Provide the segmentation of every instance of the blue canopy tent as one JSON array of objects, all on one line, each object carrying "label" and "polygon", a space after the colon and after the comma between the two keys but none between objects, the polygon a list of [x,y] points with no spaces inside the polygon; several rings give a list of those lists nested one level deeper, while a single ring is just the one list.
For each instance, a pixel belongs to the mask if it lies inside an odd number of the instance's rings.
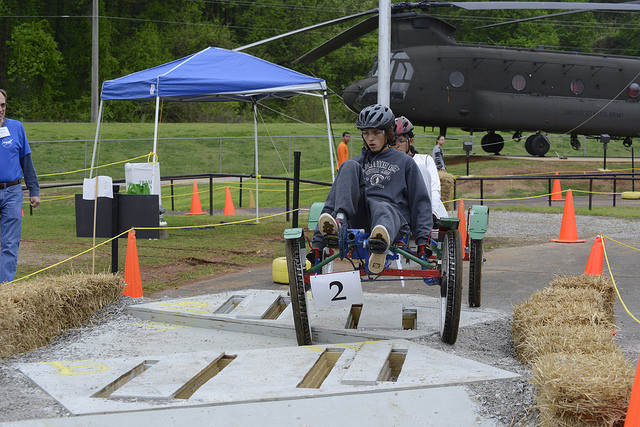
[{"label": "blue canopy tent", "polygon": [[197,102],[214,102],[237,101],[252,102],[254,109],[255,168],[256,182],[256,220],[259,214],[258,179],[259,175],[258,156],[257,102],[264,99],[289,98],[299,95],[307,95],[316,96],[322,99],[326,118],[329,145],[330,167],[334,178],[333,141],[330,126],[326,83],[323,79],[314,78],[241,52],[211,47],[183,58],[103,83],[91,168],[93,173],[98,137],[104,100],[156,100],[153,146],[154,160],[157,148],[160,101]]}]

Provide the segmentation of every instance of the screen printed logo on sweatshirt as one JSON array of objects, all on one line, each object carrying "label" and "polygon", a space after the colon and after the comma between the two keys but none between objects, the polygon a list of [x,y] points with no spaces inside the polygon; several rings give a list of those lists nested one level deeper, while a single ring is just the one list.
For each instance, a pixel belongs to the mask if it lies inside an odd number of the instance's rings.
[{"label": "screen printed logo on sweatshirt", "polygon": [[375,160],[365,165],[364,170],[365,178],[370,186],[381,188],[384,188],[386,182],[390,181],[393,175],[400,170],[399,166],[397,164],[393,164],[383,160]]}]

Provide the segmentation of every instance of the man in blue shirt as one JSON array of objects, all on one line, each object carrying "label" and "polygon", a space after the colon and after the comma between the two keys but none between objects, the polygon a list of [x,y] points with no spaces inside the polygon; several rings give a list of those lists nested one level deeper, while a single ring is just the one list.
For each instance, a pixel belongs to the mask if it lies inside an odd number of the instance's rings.
[{"label": "man in blue shirt", "polygon": [[0,282],[10,282],[14,279],[17,268],[18,251],[21,237],[23,195],[20,180],[24,177],[26,185],[30,193],[30,204],[34,209],[40,204],[38,180],[31,157],[31,152],[23,125],[19,121],[5,118],[7,102],[7,92],[0,88]]}]

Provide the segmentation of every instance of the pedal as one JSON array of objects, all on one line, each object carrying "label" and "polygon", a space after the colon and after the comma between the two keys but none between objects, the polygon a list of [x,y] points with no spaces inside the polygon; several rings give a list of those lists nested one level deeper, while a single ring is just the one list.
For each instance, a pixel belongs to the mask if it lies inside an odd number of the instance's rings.
[{"label": "pedal", "polygon": [[379,253],[377,254],[384,253],[387,249],[387,244],[384,240],[380,239],[376,239],[374,238],[368,240],[368,248],[370,252],[375,253]]}]

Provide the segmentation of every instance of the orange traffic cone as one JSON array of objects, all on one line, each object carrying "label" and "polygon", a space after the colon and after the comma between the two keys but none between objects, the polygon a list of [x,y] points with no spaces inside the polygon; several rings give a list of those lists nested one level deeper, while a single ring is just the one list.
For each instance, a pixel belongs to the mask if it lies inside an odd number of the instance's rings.
[{"label": "orange traffic cone", "polygon": [[229,187],[226,187],[225,203],[224,210],[224,215],[236,215],[235,210],[232,199]]},{"label": "orange traffic cone", "polygon": [[[561,188],[560,181],[559,179],[554,179],[553,182],[552,193],[551,200],[554,201],[563,201],[564,199],[562,196],[562,192]],[[558,175],[558,171],[554,174]]]},{"label": "orange traffic cone", "polygon": [[603,275],[603,242],[600,235],[597,235],[589,255],[585,270],[583,275]]},{"label": "orange traffic cone", "polygon": [[197,182],[194,180],[192,192],[192,196],[190,212],[186,213],[186,215],[198,215],[205,214],[207,213],[202,211],[200,198],[198,190]]},{"label": "orange traffic cone", "polygon": [[624,426],[627,427],[637,426],[640,425],[640,357],[639,359],[633,385],[626,415]]},{"label": "orange traffic cone", "polygon": [[467,238],[467,233],[465,213],[464,202],[463,200],[459,200],[458,211],[459,226],[458,226],[460,233],[462,245],[462,256],[463,260],[468,260],[468,256],[465,249]]},{"label": "orange traffic cone", "polygon": [[566,200],[564,208],[559,238],[550,240],[551,242],[570,243],[582,243],[586,240],[579,240],[577,234],[577,228],[575,220],[574,206],[573,204],[572,191],[568,189],[566,196]]},{"label": "orange traffic cone", "polygon": [[135,298],[143,297],[143,293],[141,285],[141,281],[136,242],[135,231],[134,229],[128,231],[128,239],[127,243],[124,279],[126,285],[123,292],[123,295]]}]

